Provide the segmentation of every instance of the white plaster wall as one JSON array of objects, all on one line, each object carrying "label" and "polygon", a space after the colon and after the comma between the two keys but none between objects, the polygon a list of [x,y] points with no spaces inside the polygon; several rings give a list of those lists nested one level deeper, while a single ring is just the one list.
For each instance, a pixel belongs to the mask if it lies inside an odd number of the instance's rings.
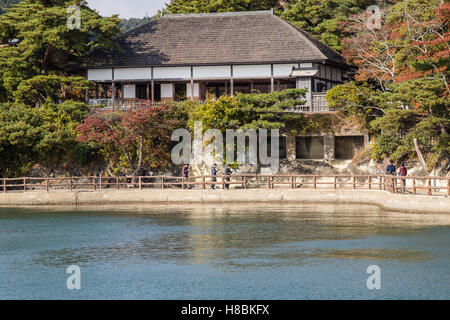
[{"label": "white plaster wall", "polygon": [[313,66],[313,64],[311,63],[300,63],[300,68],[312,68]]},{"label": "white plaster wall", "polygon": [[132,99],[136,98],[136,88],[134,84],[126,84],[128,85],[124,85],[124,92],[123,92],[125,100],[126,99]]},{"label": "white plaster wall", "polygon": [[263,78],[271,77],[271,65],[237,65],[233,66],[233,78],[252,78],[265,77]]},{"label": "white plaster wall", "polygon": [[[194,97],[199,97],[199,83],[194,83]],[[187,92],[186,96],[189,98],[191,97],[191,83],[188,83],[186,84],[187,88],[186,92]]]},{"label": "white plaster wall", "polygon": [[298,67],[298,64],[274,64],[273,67],[273,72],[275,77],[288,77],[291,75],[293,66],[294,67]]},{"label": "white plaster wall", "polygon": [[191,71],[190,67],[155,67],[153,71],[153,78],[156,79],[186,79],[191,78]]},{"label": "white plaster wall", "polygon": [[173,84],[169,83],[170,84],[161,84],[161,98],[173,98]]},{"label": "white plaster wall", "polygon": [[114,76],[115,80],[147,80],[151,79],[151,68],[120,68],[114,70]]},{"label": "white plaster wall", "polygon": [[196,67],[193,67],[193,78],[198,79],[224,78],[230,78],[231,76],[231,66],[200,66]]},{"label": "white plaster wall", "polygon": [[87,75],[88,80],[95,81],[103,81],[112,80],[112,69],[89,69],[88,72],[88,77]]}]

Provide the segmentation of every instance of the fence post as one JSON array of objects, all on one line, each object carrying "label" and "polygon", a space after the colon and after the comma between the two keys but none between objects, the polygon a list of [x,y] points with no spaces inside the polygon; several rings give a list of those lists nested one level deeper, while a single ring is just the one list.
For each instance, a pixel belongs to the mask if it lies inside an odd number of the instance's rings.
[{"label": "fence post", "polygon": [[450,195],[450,179],[447,179],[447,193],[449,197]]},{"label": "fence post", "polygon": [[26,192],[26,178],[23,179],[24,192]]},{"label": "fence post", "polygon": [[379,189],[382,190],[382,188],[383,190],[382,185],[383,178],[380,174],[379,179]]},{"label": "fence post", "polygon": [[205,177],[203,174],[202,179],[202,189],[205,189]]},{"label": "fence post", "polygon": [[372,184],[372,176],[369,176],[368,179],[368,186],[369,190],[371,190]]},{"label": "fence post", "polygon": [[73,191],[73,186],[72,177],[69,178],[70,191]]},{"label": "fence post", "polygon": [[414,178],[412,179],[413,189],[413,194],[416,195],[416,179]]},{"label": "fence post", "polygon": [[222,176],[222,188],[224,191],[225,187],[225,178],[226,177]]},{"label": "fence post", "polygon": [[247,189],[247,176],[244,176],[244,189]]},{"label": "fence post", "polygon": [[142,178],[143,177],[139,176],[139,190],[142,190]]},{"label": "fence post", "polygon": [[427,192],[428,191],[427,193],[430,197],[432,194],[431,183],[431,179],[432,178],[428,177],[428,188]]},{"label": "fence post", "polygon": [[317,187],[317,176],[314,175],[313,178],[313,189],[316,189]]},{"label": "fence post", "polygon": [[353,183],[353,189],[356,189],[356,176],[353,176],[353,180],[352,185]]},{"label": "fence post", "polygon": [[337,176],[334,176],[334,188],[336,191],[337,187]]},{"label": "fence post", "polygon": [[46,192],[49,192],[49,178],[46,178]]},{"label": "fence post", "polygon": [[164,176],[162,176],[161,179],[161,189],[164,189]]},{"label": "fence post", "polygon": [[291,176],[291,188],[294,189],[295,189],[294,184],[294,176]]},{"label": "fence post", "polygon": [[96,178],[94,175],[93,180],[93,189],[95,192],[96,188]]},{"label": "fence post", "polygon": [[406,177],[405,179],[401,179],[400,181],[401,185],[401,190],[402,194],[405,194],[405,187]]},{"label": "fence post", "polygon": [[6,183],[6,178],[4,178],[3,181],[3,192],[6,193],[7,192]]},{"label": "fence post", "polygon": [[269,177],[268,175],[267,180],[268,184],[268,188],[271,189],[270,175]]},{"label": "fence post", "polygon": [[117,189],[119,190],[120,189],[119,176],[116,177]]}]

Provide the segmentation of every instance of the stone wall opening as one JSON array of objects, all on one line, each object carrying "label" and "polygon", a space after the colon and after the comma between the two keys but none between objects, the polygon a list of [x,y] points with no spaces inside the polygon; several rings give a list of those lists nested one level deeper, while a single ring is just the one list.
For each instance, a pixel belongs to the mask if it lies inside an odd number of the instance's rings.
[{"label": "stone wall opening", "polygon": [[342,160],[349,160],[353,158],[355,154],[358,149],[362,149],[364,146],[364,136],[336,136],[335,139],[335,158]]},{"label": "stone wall opening", "polygon": [[324,140],[322,136],[312,137],[296,137],[296,159],[324,159]]}]

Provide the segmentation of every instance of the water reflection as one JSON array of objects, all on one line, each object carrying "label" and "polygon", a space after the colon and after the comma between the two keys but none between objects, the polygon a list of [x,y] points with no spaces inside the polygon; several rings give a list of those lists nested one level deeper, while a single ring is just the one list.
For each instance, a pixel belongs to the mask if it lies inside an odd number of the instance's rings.
[{"label": "water reflection", "polygon": [[[116,233],[99,242],[96,235],[86,232],[87,238],[78,246],[64,247],[60,249],[42,250],[31,261],[45,266],[66,266],[70,264],[91,265],[98,263],[137,264],[208,264],[223,269],[257,268],[300,265],[334,259],[421,261],[433,258],[433,254],[408,247],[394,250],[387,245],[381,248],[364,247],[364,243],[356,240],[376,236],[398,236],[415,233],[431,227],[450,225],[450,218],[445,215],[423,215],[386,212],[372,206],[294,205],[244,205],[234,206],[228,204],[224,206],[159,206],[95,207],[76,208],[70,214],[58,208],[43,209],[38,214],[34,209],[16,217],[21,220],[28,214],[37,220],[44,219],[62,219],[65,224],[73,220],[75,230],[86,225],[97,233],[110,232],[112,228]],[[13,229],[1,229],[0,236],[10,235]],[[0,209],[0,220],[10,218],[15,215],[2,213]],[[116,231],[114,225],[121,225]],[[79,230],[74,233],[80,237]]]}]

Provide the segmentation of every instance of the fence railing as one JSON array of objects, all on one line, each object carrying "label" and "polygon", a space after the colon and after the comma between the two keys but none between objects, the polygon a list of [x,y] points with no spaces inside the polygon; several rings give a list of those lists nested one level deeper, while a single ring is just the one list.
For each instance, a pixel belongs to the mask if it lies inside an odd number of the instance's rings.
[{"label": "fence railing", "polygon": [[111,98],[106,99],[89,99],[88,104],[91,105],[104,105],[106,110],[110,109],[111,110],[115,109],[120,110],[126,110],[136,108],[152,107],[158,105],[158,102],[150,100],[140,99],[130,99],[116,98],[114,101],[114,105]]},{"label": "fence railing", "polygon": [[30,177],[16,178],[0,178],[0,192],[6,193],[10,192],[57,191],[85,191],[135,189],[198,189],[216,188],[225,189],[253,189],[257,188],[272,189],[318,189],[341,190],[386,190],[393,193],[419,195],[417,194],[450,196],[450,178],[442,177],[416,177],[410,176],[404,177],[384,175],[259,175],[243,174],[245,175],[217,176],[193,176],[188,178],[169,176],[127,176],[105,177],[92,176],[55,178],[34,178]]}]

